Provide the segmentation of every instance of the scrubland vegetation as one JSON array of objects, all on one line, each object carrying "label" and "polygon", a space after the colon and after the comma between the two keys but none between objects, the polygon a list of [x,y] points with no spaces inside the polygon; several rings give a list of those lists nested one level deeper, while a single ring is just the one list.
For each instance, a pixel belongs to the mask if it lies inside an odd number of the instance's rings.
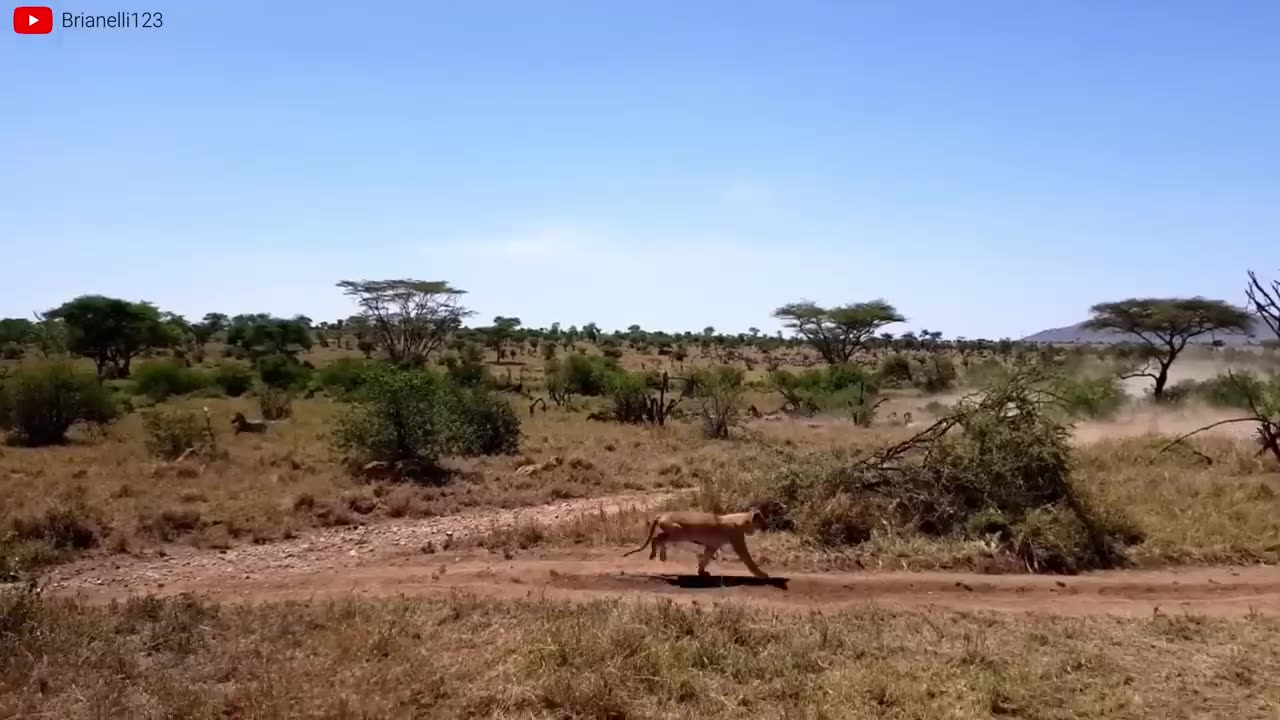
[{"label": "scrubland vegetation", "polygon": [[[213,549],[291,538],[314,529],[647,490],[690,489],[670,505],[726,512],[759,507],[771,528],[758,541],[772,563],[790,568],[958,568],[997,572],[1074,573],[1091,569],[1280,561],[1280,362],[1272,349],[1191,343],[1207,333],[1237,331],[1257,314],[1280,336],[1277,288],[1252,278],[1249,309],[1201,299],[1129,300],[1095,306],[1093,324],[1129,334],[1132,344],[1060,347],[882,332],[903,317],[883,299],[829,309],[802,301],[776,311],[791,333],[603,331],[596,325],[526,329],[516,317],[469,328],[461,291],[441,281],[343,282],[361,313],[339,321],[212,313],[195,323],[145,304],[94,296],[76,298],[35,321],[0,320],[0,431],[0,577],[20,581],[67,559],[138,552],[175,542]],[[379,715],[428,708],[441,715],[564,716],[740,715],[751,710],[842,716],[866,711],[913,717],[961,716],[1190,717],[1232,706],[1252,713],[1280,701],[1263,689],[1277,668],[1275,623],[1156,618],[1142,623],[868,614],[793,620],[742,610],[596,604],[570,611],[559,606],[468,599],[226,608],[194,599],[138,599],[107,610],[14,589],[0,598],[0,712],[82,715]],[[488,547],[619,546],[640,541],[644,518],[627,511],[501,529],[477,541]],[[1215,433],[1084,440],[1079,430],[1137,412],[1211,418]],[[234,413],[267,421],[265,433],[236,433]],[[1178,676],[1195,671],[1198,691],[1168,694]],[[1125,387],[1132,379],[1151,380],[1149,395],[1135,397]],[[1205,376],[1179,379],[1179,367],[1211,367]]]}]

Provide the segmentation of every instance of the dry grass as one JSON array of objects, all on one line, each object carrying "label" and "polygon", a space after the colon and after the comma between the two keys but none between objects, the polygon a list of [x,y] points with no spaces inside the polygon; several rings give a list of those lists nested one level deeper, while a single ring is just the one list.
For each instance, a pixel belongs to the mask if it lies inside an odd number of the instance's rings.
[{"label": "dry grass", "polygon": [[1168,615],[1140,621],[1055,619],[1023,616],[949,615],[873,611],[795,616],[724,606],[702,609],[669,604],[606,602],[572,606],[541,602],[506,602],[457,597],[447,600],[351,600],[322,604],[211,605],[192,598],[141,598],[118,605],[92,607],[12,592],[0,599],[0,716],[182,718],[245,717],[606,717],[735,718],[739,717],[1054,718],[1269,718],[1280,709],[1280,621],[1258,618],[1224,622]]},{"label": "dry grass", "polygon": [[[412,517],[453,514],[466,509],[525,506],[564,499],[688,485],[697,481],[699,469],[716,465],[724,451],[699,438],[694,428],[641,429],[586,422],[582,413],[548,413],[524,420],[523,454],[451,462],[454,475],[442,485],[367,483],[349,475],[331,455],[327,435],[340,405],[323,399],[296,400],[294,416],[263,435],[232,435],[228,420],[237,409],[253,416],[251,399],[179,400],[178,405],[210,407],[223,457],[212,461],[163,462],[147,455],[141,420],[135,413],[123,418],[102,437],[78,437],[67,446],[46,448],[0,447],[0,558],[0,565],[37,566],[89,545],[124,551],[151,543],[181,541],[216,547],[239,542],[262,542],[291,536],[308,527],[360,523],[387,517]],[[72,548],[46,520],[52,514],[72,514],[91,539]],[[565,463],[529,477],[513,471],[522,464],[559,455]]]},{"label": "dry grass", "polygon": [[[525,433],[520,457],[491,457],[452,462],[453,476],[443,485],[368,483],[350,477],[330,454],[328,434],[341,405],[325,399],[296,400],[294,416],[263,435],[231,435],[229,419],[237,409],[256,417],[254,399],[173,400],[172,405],[211,408],[223,456],[208,462],[160,462],[147,455],[140,418],[131,413],[101,437],[80,437],[65,447],[33,449],[0,447],[0,570],[51,563],[89,547],[128,552],[157,542],[185,542],[212,547],[288,538],[310,527],[451,514],[467,509],[519,507],[564,499],[664,488],[699,487],[698,507],[727,512],[741,509],[782,462],[833,463],[857,451],[898,439],[918,428],[884,424],[868,429],[832,417],[754,423],[732,441],[707,441],[691,423],[648,429],[587,421],[582,408],[595,401],[579,400],[579,411],[556,409],[530,417],[523,402],[516,402]],[[1122,508],[1147,536],[1131,553],[1137,563],[1280,561],[1280,520],[1275,500],[1277,476],[1242,448],[1214,445],[1222,460],[1209,469],[1191,454],[1168,454],[1153,465],[1145,464],[1156,440],[1138,438],[1083,447],[1079,456],[1078,484],[1102,507]],[[1018,569],[986,543],[930,540],[885,531],[848,553],[816,553],[789,536],[771,534],[757,540],[767,557],[801,567],[846,567]],[[494,537],[489,544],[638,544],[642,520],[625,514],[618,518],[587,517],[560,528],[522,528],[520,538]],[[909,411],[924,422],[930,400],[951,401],[954,395],[925,398],[914,391],[890,391],[881,416]],[[489,368],[496,377],[511,373],[535,388],[541,378],[542,358],[522,355]],[[621,359],[628,368],[682,368],[668,359],[629,353]],[[532,475],[516,475],[516,467],[560,457],[560,465]],[[747,399],[766,413],[777,408],[778,397],[750,391]],[[309,354],[316,364],[354,353],[329,347]],[[695,354],[683,367],[708,365],[713,359]],[[765,371],[758,358],[751,377],[758,379]],[[787,355],[800,363],[804,351]]]},{"label": "dry grass", "polygon": [[[1187,451],[1158,452],[1170,439],[1160,435],[1089,444],[1078,449],[1074,482],[1101,515],[1125,518],[1144,538],[1127,549],[1128,559],[1135,566],[1149,567],[1173,564],[1280,563],[1280,477],[1249,443],[1223,438],[1206,438],[1195,445],[1215,462],[1211,465]],[[922,537],[883,529],[866,542],[842,551],[809,547],[790,533],[770,533],[753,537],[750,544],[761,561],[780,563],[794,569],[973,569],[989,572],[1023,572],[1026,568],[993,541]],[[523,527],[481,540],[487,547],[584,545],[593,546],[627,546],[642,543],[652,511],[627,510],[619,513],[586,515],[559,527]],[[830,448],[801,455],[799,460],[775,455],[702,471],[692,505],[715,512],[736,512],[759,496],[785,462],[809,463],[817,467],[838,461]],[[673,510],[683,499],[667,503]]]}]

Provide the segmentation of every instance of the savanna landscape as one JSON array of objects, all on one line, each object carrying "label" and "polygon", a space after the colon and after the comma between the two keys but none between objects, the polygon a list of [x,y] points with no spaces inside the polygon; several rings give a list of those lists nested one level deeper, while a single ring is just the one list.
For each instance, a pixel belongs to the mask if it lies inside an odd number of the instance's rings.
[{"label": "savanna landscape", "polygon": [[[134,300],[84,294],[33,318],[0,320],[0,580],[0,716],[11,717],[1043,717],[1275,717],[1280,710],[1280,447],[1280,285],[1249,272],[1244,305],[1201,298],[1138,298],[1097,303],[1081,330],[1106,335],[1100,343],[949,339],[940,332],[892,332],[903,316],[883,298],[829,307],[804,300],[778,306],[779,333],[668,332],[559,323],[532,329],[512,315],[479,322],[464,291],[440,280],[341,281],[354,313],[340,320],[210,313],[195,321]],[[653,514],[672,509],[736,514],[755,508],[763,524],[745,542],[768,577],[752,577],[727,545],[700,576],[693,546],[672,545],[666,561],[625,553],[644,543]]]}]

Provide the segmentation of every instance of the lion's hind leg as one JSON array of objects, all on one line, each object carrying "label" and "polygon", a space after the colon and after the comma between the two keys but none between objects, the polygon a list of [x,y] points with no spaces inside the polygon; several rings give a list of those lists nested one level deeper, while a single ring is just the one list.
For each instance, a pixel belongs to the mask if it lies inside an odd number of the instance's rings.
[{"label": "lion's hind leg", "polygon": [[709,546],[704,546],[703,550],[698,557],[698,575],[703,576],[708,575],[706,568],[710,561],[714,559],[719,549],[719,546]]}]

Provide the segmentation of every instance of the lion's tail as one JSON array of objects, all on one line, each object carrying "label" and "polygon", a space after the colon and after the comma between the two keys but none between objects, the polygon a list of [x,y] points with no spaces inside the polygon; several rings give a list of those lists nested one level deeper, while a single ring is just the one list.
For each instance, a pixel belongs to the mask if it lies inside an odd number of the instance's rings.
[{"label": "lion's tail", "polygon": [[625,557],[644,550],[650,543],[654,535],[659,518],[655,517],[650,524],[648,534],[644,543],[639,547],[631,551],[624,553],[623,557]]}]

